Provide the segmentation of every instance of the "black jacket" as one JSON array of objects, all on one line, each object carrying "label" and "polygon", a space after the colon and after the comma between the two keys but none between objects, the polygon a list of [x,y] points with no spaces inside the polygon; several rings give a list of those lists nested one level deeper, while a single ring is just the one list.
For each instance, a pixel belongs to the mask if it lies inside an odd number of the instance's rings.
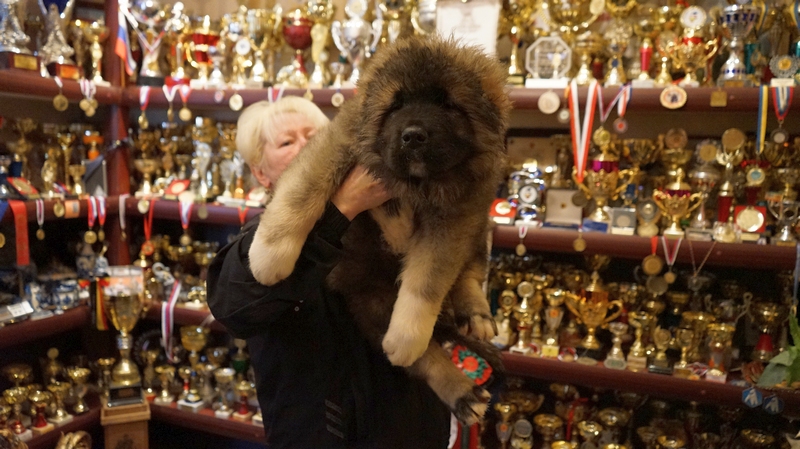
[{"label": "black jacket", "polygon": [[403,369],[392,367],[384,355],[372,349],[358,331],[341,297],[326,289],[324,280],[341,255],[341,238],[350,222],[330,203],[323,216],[309,235],[293,273],[285,280],[272,287],[261,285],[253,277],[247,265],[248,252],[257,226],[257,218],[247,223],[237,238],[220,251],[210,267],[208,278],[208,302],[213,314],[235,337],[247,339],[251,360],[256,376],[256,386],[269,448],[307,448],[444,449],[448,444],[450,413],[423,381],[410,378]]}]

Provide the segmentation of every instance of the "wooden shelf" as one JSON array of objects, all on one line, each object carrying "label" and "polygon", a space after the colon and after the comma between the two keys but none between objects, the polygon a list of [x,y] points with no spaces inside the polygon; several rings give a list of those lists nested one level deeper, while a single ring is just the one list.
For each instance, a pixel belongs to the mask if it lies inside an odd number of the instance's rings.
[{"label": "wooden shelf", "polygon": [[[207,204],[208,217],[202,220],[198,215],[199,205],[195,204],[192,210],[192,215],[190,223],[201,223],[223,225],[232,225],[241,226],[239,212],[241,210],[237,207],[232,207],[216,204]],[[153,217],[157,219],[180,220],[180,205],[178,201],[171,200],[157,199],[155,204]],[[126,212],[127,216],[142,216],[137,207],[139,199],[133,198],[129,198],[126,202]],[[256,208],[250,207],[247,212],[245,222],[259,214],[263,211],[263,208]]]},{"label": "wooden shelf", "polygon": [[[268,89],[244,89],[234,90],[230,88],[226,88],[221,91],[225,94],[218,102],[217,89],[202,89],[192,90],[188,101],[190,109],[195,108],[207,109],[212,108],[229,109],[228,101],[233,94],[237,92],[242,96],[244,107],[262,100],[268,100]],[[323,108],[334,107],[331,103],[331,96],[338,91],[329,87],[324,89],[311,89],[314,103]],[[161,88],[151,88],[149,107],[167,108],[169,104]],[[122,102],[128,106],[139,107],[139,86],[133,86],[124,89]],[[307,91],[303,89],[288,88],[284,90],[284,96],[303,96]],[[341,89],[340,91],[347,100],[354,96],[354,89]],[[183,104],[178,94],[173,102],[174,107],[180,108]],[[277,95],[280,88],[273,88],[273,95]]]},{"label": "wooden shelf", "polygon": [[[206,310],[197,310],[179,306],[174,307],[174,323],[177,325],[199,325],[210,315],[210,311]],[[146,318],[152,320],[161,321],[161,308],[162,302],[156,300],[146,313]],[[226,328],[214,319],[209,326],[213,331],[222,332],[227,332]]]},{"label": "wooden shelf", "polygon": [[[38,98],[49,101],[60,92],[54,79],[41,77],[37,72],[15,69],[0,70],[0,93]],[[101,105],[120,104],[122,100],[122,89],[115,87],[107,87],[97,86],[95,98]],[[83,98],[78,81],[62,79],[63,85],[62,93],[72,102],[78,102]]]},{"label": "wooden shelf", "polygon": [[90,433],[93,428],[100,425],[100,406],[96,402],[91,405],[90,410],[83,414],[74,416],[72,421],[45,434],[33,438],[27,443],[28,449],[51,449],[55,447],[62,434],[83,430]]},{"label": "wooden shelf", "polygon": [[221,419],[214,416],[213,410],[207,408],[201,409],[197,414],[176,409],[177,405],[173,403],[169,406],[164,406],[151,403],[151,413],[152,419],[181,427],[231,438],[264,444],[265,440],[265,432],[263,426],[228,419]]},{"label": "wooden shelf", "polygon": [[[79,212],[76,216],[72,216],[68,218],[64,217],[56,217],[53,210],[54,205],[59,201],[49,199],[44,201],[45,221],[53,221],[65,219],[72,219],[87,218],[88,210],[88,199],[67,198],[61,202],[66,203],[76,201],[80,204]],[[118,196],[106,197],[106,210],[107,218],[118,214]],[[36,200],[26,200],[27,222],[36,222]],[[4,221],[12,222],[12,213],[7,213],[3,218]]]},{"label": "wooden shelf", "polygon": [[[505,368],[509,374],[559,382],[579,384],[584,386],[617,389],[684,401],[694,401],[719,405],[742,406],[742,393],[744,388],[729,384],[722,384],[701,380],[692,380],[657,374],[608,369],[600,365],[590,366],[550,359],[530,357],[506,352],[502,354]],[[776,390],[774,392],[785,402],[785,412],[793,411],[800,414],[800,391]],[[773,390],[762,392],[765,397],[771,395]]]},{"label": "wooden shelf", "polygon": [[[794,268],[796,253],[795,248],[772,245],[717,243],[707,262],[707,266],[719,266],[757,268],[761,270],[789,270]],[[594,232],[582,232],[583,237],[586,241],[586,249],[582,254],[606,254],[628,259],[641,260],[651,253],[651,238],[635,236],[614,235]],[[526,247],[533,252],[540,251],[570,253],[574,253],[573,242],[578,236],[578,232],[574,230],[551,228],[530,228],[524,240]],[[498,225],[494,230],[493,246],[497,248],[512,249],[519,243],[518,227]],[[710,242],[693,241],[692,246],[698,264],[714,243]],[[684,242],[677,256],[677,263],[691,263],[691,255],[688,249],[688,244]],[[658,254],[663,256],[663,252],[658,244]]]},{"label": "wooden shelf", "polygon": [[32,321],[29,319],[18,323],[10,324],[0,328],[0,348],[4,348],[22,344],[28,342],[46,338],[65,332],[89,325],[91,321],[89,305],[82,305],[66,311],[62,314],[43,319]]}]

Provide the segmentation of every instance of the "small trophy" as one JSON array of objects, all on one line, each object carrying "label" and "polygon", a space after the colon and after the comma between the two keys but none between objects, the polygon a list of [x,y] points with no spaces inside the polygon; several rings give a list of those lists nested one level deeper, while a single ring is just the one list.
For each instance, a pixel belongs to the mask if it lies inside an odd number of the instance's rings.
[{"label": "small trophy", "polygon": [[670,331],[659,326],[653,332],[652,336],[653,342],[656,348],[656,353],[651,364],[648,367],[648,371],[659,374],[672,374],[672,368],[669,363],[666,353],[672,338],[672,335]]},{"label": "small trophy", "polygon": [[608,325],[609,330],[613,336],[612,343],[612,347],[603,363],[605,367],[613,369],[625,369],[627,365],[622,347],[622,336],[626,334],[628,329],[628,325],[620,322],[613,322]]},{"label": "small trophy", "polygon": [[47,38],[40,51],[42,62],[47,68],[51,76],[77,80],[83,76],[82,69],[76,66],[72,58],[76,51],[67,43],[65,34],[66,28],[70,21],[75,4],[75,0],[69,0],[64,4],[63,11],[59,10],[62,2],[51,0],[38,0],[38,4],[46,23]]},{"label": "small trophy", "polygon": [[161,383],[161,393],[154,398],[154,403],[161,405],[165,405],[169,406],[174,400],[174,396],[170,392],[170,387],[174,379],[175,373],[175,367],[170,365],[160,365],[154,368],[155,372],[158,376]]},{"label": "small trophy", "polygon": [[314,24],[303,9],[296,9],[291,13],[283,17],[283,36],[288,46],[295,50],[295,57],[291,65],[283,68],[279,71],[276,82],[299,88],[306,88],[308,85],[308,73],[305,66],[304,51],[312,46],[312,28]]},{"label": "small trophy", "polygon": [[32,407],[32,412],[34,412],[33,420],[31,429],[34,436],[38,436],[48,432],[54,430],[55,426],[46,420],[46,410],[53,400],[52,393],[36,389],[28,393],[28,399],[31,403]]},{"label": "small trophy", "polygon": [[661,233],[666,237],[681,238],[685,235],[680,223],[681,220],[700,205],[701,193],[691,193],[691,187],[686,183],[682,181],[682,171],[676,181],[668,184],[662,189],[653,192],[653,200],[659,208],[671,221],[670,226]]},{"label": "small trophy", "polygon": [[214,375],[219,391],[220,401],[220,405],[215,412],[215,416],[219,418],[226,419],[230,418],[232,411],[227,398],[230,385],[233,381],[236,372],[231,368],[220,368],[214,371]]},{"label": "small trophy", "polygon": [[759,329],[761,333],[758,341],[752,353],[751,357],[754,361],[769,362],[772,358],[774,354],[774,348],[772,335],[783,322],[786,318],[787,313],[786,306],[776,303],[762,301],[758,301],[751,304],[748,314]]},{"label": "small trophy", "polygon": [[508,350],[512,353],[517,353],[525,355],[538,355],[532,346],[532,337],[533,325],[535,320],[534,316],[539,312],[536,306],[531,300],[535,292],[535,287],[531,282],[523,281],[517,287],[517,291],[522,300],[513,309],[513,314],[518,323],[517,327],[518,333],[518,339],[516,344]]},{"label": "small trophy", "polygon": [[39,61],[37,57],[32,55],[27,46],[30,41],[30,37],[25,32],[19,21],[18,8],[21,0],[7,0],[0,3],[0,68],[12,68],[31,71],[39,71]]},{"label": "small trophy", "polygon": [[106,27],[104,21],[101,19],[90,24],[82,29],[90,43],[91,66],[92,70],[91,78],[94,83],[99,86],[110,86],[109,82],[102,78],[103,45],[108,37],[109,33],[108,27]]},{"label": "small trophy", "polygon": [[[635,168],[620,170],[618,158],[604,151],[600,156],[590,161],[586,171],[584,180],[581,184],[577,180],[577,169],[573,167],[573,178],[576,184],[584,193],[588,197],[595,201],[594,210],[584,221],[584,228],[601,232],[607,232],[612,219],[604,209],[608,202],[616,199],[627,187],[637,175],[639,169]],[[607,145],[610,138],[609,131],[599,127],[592,138],[597,145]],[[633,222],[627,225],[632,226]]]},{"label": "small trophy", "polygon": [[[584,289],[584,293],[576,300],[567,299],[566,304],[569,310],[586,326],[587,334],[578,346],[587,350],[587,356],[596,359],[602,346],[595,336],[597,327],[606,325],[617,318],[625,308],[620,300],[609,301],[608,292],[601,283],[598,273],[595,270],[592,274],[590,284]],[[609,315],[612,308],[617,309]]]},{"label": "small trophy", "polygon": [[[177,400],[179,409],[197,413],[204,405],[198,389],[198,371],[197,371],[200,355],[200,351],[205,347],[210,331],[208,327],[194,326],[182,326],[180,329],[181,343],[185,349],[190,351],[188,356],[189,362],[189,390],[184,399]],[[181,377],[184,377],[182,373]]]},{"label": "small trophy", "polygon": [[569,81],[568,75],[572,64],[572,51],[564,40],[556,36],[539,37],[526,51],[525,66],[530,75],[525,81],[525,88],[565,88]]}]

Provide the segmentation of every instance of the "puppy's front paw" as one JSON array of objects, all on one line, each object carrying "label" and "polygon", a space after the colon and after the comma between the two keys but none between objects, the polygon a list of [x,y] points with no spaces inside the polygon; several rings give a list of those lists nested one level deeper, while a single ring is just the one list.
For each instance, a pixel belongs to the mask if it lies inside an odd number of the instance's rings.
[{"label": "puppy's front paw", "polygon": [[461,423],[468,427],[477,422],[483,417],[488,407],[488,403],[491,396],[486,390],[476,385],[472,390],[462,396],[458,399],[452,412]]},{"label": "puppy's front paw", "polygon": [[405,367],[409,366],[419,359],[426,350],[430,341],[431,335],[420,332],[414,328],[418,327],[413,323],[409,326],[391,325],[384,338],[382,344],[383,349],[391,363],[396,366],[401,366]]},{"label": "puppy's front paw", "polygon": [[293,238],[285,238],[280,241],[271,241],[261,237],[257,231],[248,253],[251,272],[256,280],[264,285],[271,286],[288,277],[292,272],[302,249],[303,242]]},{"label": "puppy's front paw", "polygon": [[469,330],[470,335],[482,341],[489,341],[497,334],[496,325],[494,319],[490,316],[480,314],[482,315],[473,315],[470,317]]}]

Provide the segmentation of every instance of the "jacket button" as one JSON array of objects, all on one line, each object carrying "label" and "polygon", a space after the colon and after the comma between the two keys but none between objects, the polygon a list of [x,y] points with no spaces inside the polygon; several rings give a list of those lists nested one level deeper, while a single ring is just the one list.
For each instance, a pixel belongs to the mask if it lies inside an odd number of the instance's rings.
[{"label": "jacket button", "polygon": [[300,310],[300,308],[299,307],[295,307],[295,309],[294,309],[296,312]]}]

